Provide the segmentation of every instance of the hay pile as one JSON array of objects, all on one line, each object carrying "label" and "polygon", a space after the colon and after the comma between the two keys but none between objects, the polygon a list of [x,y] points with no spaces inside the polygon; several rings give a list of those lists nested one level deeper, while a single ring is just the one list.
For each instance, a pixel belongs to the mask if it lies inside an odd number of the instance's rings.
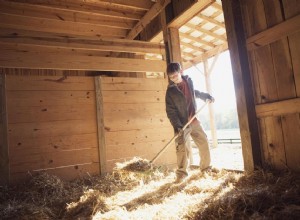
[{"label": "hay pile", "polygon": [[199,204],[198,210],[191,219],[208,219],[266,219],[290,219],[300,219],[300,175],[286,171],[268,171],[258,170],[250,174],[242,176],[237,182],[234,182],[234,188],[231,190],[223,194],[218,193],[213,197],[209,198],[204,202],[208,205],[203,207],[203,204]]},{"label": "hay pile", "polygon": [[92,176],[70,182],[65,182],[54,176],[42,173],[33,177],[27,182],[21,185],[13,187],[0,187],[0,213],[1,219],[144,219],[247,219],[300,219],[300,187],[299,176],[289,172],[275,172],[259,170],[253,173],[249,174],[223,170],[209,169],[203,172],[197,169],[189,171],[189,176],[180,183],[175,183],[175,173],[161,168],[147,166],[148,162],[137,158],[122,164],[118,164],[112,173],[104,177]]}]

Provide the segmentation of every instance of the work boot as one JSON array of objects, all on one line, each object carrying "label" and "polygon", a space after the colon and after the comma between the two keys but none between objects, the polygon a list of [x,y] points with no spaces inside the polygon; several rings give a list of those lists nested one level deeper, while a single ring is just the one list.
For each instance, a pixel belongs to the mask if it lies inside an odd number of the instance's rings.
[{"label": "work boot", "polygon": [[184,173],[176,173],[176,178],[174,183],[179,183],[183,181],[188,175]]}]

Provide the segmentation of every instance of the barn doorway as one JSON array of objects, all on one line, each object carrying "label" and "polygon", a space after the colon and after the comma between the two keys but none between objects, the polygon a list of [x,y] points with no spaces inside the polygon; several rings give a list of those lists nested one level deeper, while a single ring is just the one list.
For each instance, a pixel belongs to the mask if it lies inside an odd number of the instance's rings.
[{"label": "barn doorway", "polygon": [[[205,73],[205,65],[211,66],[214,65],[211,71],[210,76],[211,88],[209,89],[211,94],[216,100],[213,104],[213,108],[208,108],[207,106],[199,113],[198,118],[206,132],[210,145],[210,149],[212,162],[211,163],[213,167],[234,170],[244,170],[241,139],[240,134],[237,111],[236,104],[236,98],[234,89],[233,78],[229,52],[228,50],[218,55],[220,56],[208,59],[206,64],[200,63],[189,68],[184,71],[184,74],[189,75],[193,81],[195,89],[205,92],[208,92]],[[192,164],[199,165],[199,158],[198,149],[192,140],[191,141],[192,150],[193,154],[191,160]],[[199,108],[203,105],[203,101],[197,99],[197,107]]]}]

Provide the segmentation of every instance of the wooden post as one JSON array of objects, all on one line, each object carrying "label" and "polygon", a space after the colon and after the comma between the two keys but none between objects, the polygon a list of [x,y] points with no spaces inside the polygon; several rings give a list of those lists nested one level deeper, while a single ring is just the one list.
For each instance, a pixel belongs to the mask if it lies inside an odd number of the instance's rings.
[{"label": "wooden post", "polygon": [[99,76],[97,77],[95,77],[95,86],[96,102],[97,114],[98,140],[99,154],[100,174],[103,175],[105,174],[107,170],[106,167],[106,150],[105,131],[104,127],[103,108],[103,101],[101,83],[101,77]]},{"label": "wooden post", "polygon": [[253,89],[249,67],[246,45],[245,33],[241,11],[241,4],[239,0],[222,0],[222,3],[225,21],[226,30],[231,60],[235,90],[237,102],[237,106],[240,129],[242,145],[242,149],[244,162],[244,167],[246,171],[252,171],[256,166],[261,167],[262,163],[260,141],[254,100]]},{"label": "wooden post", "polygon": [[0,100],[1,109],[0,126],[0,173],[0,185],[7,185],[9,182],[9,175],[10,177],[9,170],[9,153],[7,135],[8,135],[7,128],[7,117],[6,96],[6,90],[5,86],[6,82],[4,73],[1,73],[0,80],[0,89],[1,93]]},{"label": "wooden post", "polygon": [[180,43],[179,30],[176,28],[168,28],[169,41],[169,45],[170,55],[171,62],[177,62],[181,64],[182,67],[182,61],[181,54]]},{"label": "wooden post", "polygon": [[[218,146],[217,135],[215,123],[214,110],[214,108],[213,103],[210,103],[208,107],[209,107],[210,123],[211,132],[212,140],[212,145],[213,147],[217,147]],[[208,62],[206,59],[204,62],[204,71],[206,87],[208,93],[212,94],[210,74],[213,66],[213,64],[210,69],[208,66]]]}]

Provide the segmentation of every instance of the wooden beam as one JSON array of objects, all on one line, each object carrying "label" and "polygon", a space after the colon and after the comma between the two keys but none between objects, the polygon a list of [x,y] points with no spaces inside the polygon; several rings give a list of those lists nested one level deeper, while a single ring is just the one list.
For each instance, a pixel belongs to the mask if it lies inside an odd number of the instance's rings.
[{"label": "wooden beam", "polygon": [[155,17],[169,4],[171,0],[158,0],[144,16],[139,21],[135,26],[135,27],[131,29],[126,38],[129,39],[134,39],[145,27],[145,26],[149,24],[151,20]]},{"label": "wooden beam", "polygon": [[164,61],[135,59],[124,58],[102,57],[78,54],[74,51],[60,51],[60,49],[43,51],[35,50],[35,48],[31,46],[17,46],[1,45],[0,62],[0,67],[11,68],[21,68],[44,69],[80,70],[103,71],[115,71],[138,72],[165,72],[166,63]]},{"label": "wooden beam", "polygon": [[21,29],[23,30],[36,31],[56,33],[65,34],[71,34],[85,36],[108,36],[120,38],[126,36],[127,31],[122,29],[116,28],[108,28],[95,25],[91,24],[87,24],[83,25],[79,23],[66,21],[59,21],[39,18],[35,18],[23,16],[7,15],[0,12],[0,27],[3,28]]},{"label": "wooden beam", "polygon": [[[116,7],[114,6],[119,6],[136,10],[148,10],[152,7],[153,3],[153,1],[147,0],[129,0],[131,1],[125,0],[100,0],[102,1],[96,0],[85,0],[86,3],[95,3],[96,6],[98,4],[107,5],[105,6],[110,5]],[[73,1],[75,0],[70,0]],[[78,1],[81,2],[83,1]]]},{"label": "wooden beam", "polygon": [[119,28],[124,29],[131,29],[137,21],[133,21],[135,20],[122,19],[95,14],[91,14],[90,12],[85,11],[81,11],[75,12],[58,8],[49,8],[38,5],[33,5],[22,3],[11,2],[0,0],[0,13],[6,14],[23,16],[41,18],[46,19],[50,19],[58,21],[66,21],[87,24],[92,24],[102,26]]},{"label": "wooden beam", "polygon": [[1,91],[0,100],[1,109],[0,126],[0,137],[1,135],[0,142],[0,185],[6,185],[9,183],[10,179],[9,155],[8,139],[7,123],[7,112],[6,91],[6,78],[5,73],[0,73],[0,93]]},{"label": "wooden beam", "polygon": [[214,19],[210,17],[203,15],[200,13],[195,17],[198,17],[206,21],[216,25],[220,28],[225,28],[225,24],[217,21],[217,20]]},{"label": "wooden beam", "polygon": [[97,119],[97,123],[98,143],[98,147],[99,151],[98,152],[99,154],[100,174],[103,175],[107,172],[106,165],[106,149],[105,130],[104,120],[103,105],[104,107],[102,92],[102,84],[101,77],[99,76],[94,78],[95,82],[95,91],[96,99]]},{"label": "wooden beam", "polygon": [[216,45],[213,44],[213,43],[205,41],[206,40],[202,40],[199,36],[199,38],[191,36],[191,35],[184,33],[180,32],[180,36],[184,38],[186,38],[193,41],[203,44],[210,47],[214,48]]},{"label": "wooden beam", "polygon": [[222,11],[223,10],[221,5],[216,2],[215,1],[212,5],[213,7],[220,11]]},{"label": "wooden beam", "polygon": [[283,22],[257,34],[248,38],[247,41],[247,49],[250,50],[254,50],[266,45],[267,45],[280,39],[289,35],[292,35],[293,33],[300,32],[300,15],[297,15]]},{"label": "wooden beam", "polygon": [[181,52],[180,45],[179,30],[176,28],[168,28],[169,41],[168,43],[170,51],[170,61],[173,62],[177,62],[181,64],[182,66]]},{"label": "wooden beam", "polygon": [[197,57],[190,61],[190,63],[186,63],[184,66],[185,69],[189,68],[194,65],[203,62],[205,60],[206,60],[228,49],[228,45],[229,44],[225,43],[224,44],[217,46],[214,48],[202,54],[197,56]]},{"label": "wooden beam", "polygon": [[20,32],[16,35],[12,35],[10,30],[0,29],[0,42],[2,43],[24,45],[28,45],[44,47],[61,48],[69,48],[79,50],[105,51],[122,52],[137,53],[144,54],[148,53],[157,54],[164,54],[165,50],[164,45],[156,43],[145,42],[141,41],[134,40],[114,39],[107,39],[103,38],[98,40],[80,39],[67,39],[63,37],[59,39],[56,39],[51,37],[36,37],[40,35],[37,33],[31,35],[33,36],[29,36],[25,33]]},{"label": "wooden beam", "polygon": [[191,4],[189,8],[188,8],[181,14],[175,17],[168,25],[168,27],[179,28],[185,24],[201,11],[211,5],[216,0],[195,0],[194,3]]},{"label": "wooden beam", "polygon": [[255,109],[253,87],[249,67],[247,51],[245,46],[246,44],[245,33],[242,16],[240,1],[224,0],[222,1],[223,7],[223,11],[225,19],[226,30],[228,37],[228,41],[230,52],[236,98],[239,122],[242,144],[242,150],[244,162],[244,167],[246,171],[253,171],[255,167],[261,167],[262,163],[260,141],[256,114]]},{"label": "wooden beam", "polygon": [[293,99],[279,101],[271,103],[261,104],[255,106],[257,117],[260,118],[274,116],[274,117],[282,115],[297,113],[300,113],[300,98],[295,98]]},{"label": "wooden beam", "polygon": [[226,41],[224,44],[217,46],[216,45],[213,49],[209,50],[202,55],[203,57],[203,59],[208,59],[228,49],[228,44]]},{"label": "wooden beam", "polygon": [[194,30],[196,30],[203,33],[208,35],[214,38],[216,38],[224,42],[227,42],[227,39],[224,37],[220,35],[214,33],[201,27],[199,26],[201,25],[195,25],[188,23],[184,25]]},{"label": "wooden beam", "polygon": [[30,0],[12,0],[13,2],[24,3],[30,5],[37,5],[44,8],[52,10],[52,9],[70,11],[77,13],[78,12],[85,12],[90,14],[91,15],[95,14],[110,17],[129,20],[136,20],[136,21],[140,19],[144,13],[145,12],[139,12],[130,10],[126,11],[118,9],[114,9],[110,7],[90,5],[86,4],[77,4],[73,2],[75,1],[58,1]]},{"label": "wooden beam", "polygon": [[192,49],[196,52],[199,51],[204,53],[206,50],[205,50],[200,47],[195,46],[191,44],[187,43],[181,41],[180,44],[185,47],[188,48]]},{"label": "wooden beam", "polygon": [[[216,128],[215,124],[214,107],[213,103],[209,103],[208,107],[209,109],[209,113],[210,121],[209,119],[210,125],[211,134],[212,140],[212,145],[213,147],[217,147],[218,145]],[[204,62],[204,72],[206,89],[209,94],[214,95],[212,94],[211,81],[211,77],[210,79],[211,73],[211,67],[209,68],[208,62],[206,59]]]}]

